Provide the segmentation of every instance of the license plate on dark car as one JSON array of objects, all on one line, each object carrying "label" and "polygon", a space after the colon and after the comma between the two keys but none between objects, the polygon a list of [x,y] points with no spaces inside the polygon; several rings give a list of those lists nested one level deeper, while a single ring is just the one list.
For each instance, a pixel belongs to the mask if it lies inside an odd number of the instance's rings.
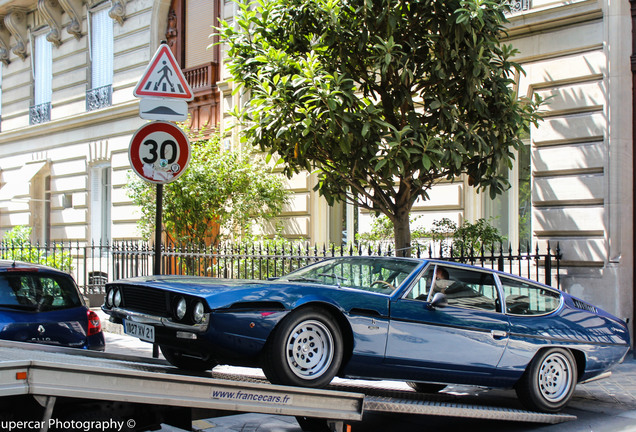
[{"label": "license plate on dark car", "polygon": [[151,342],[155,342],[155,330],[153,326],[151,326],[126,320],[124,322],[124,330],[126,334],[133,336],[145,341]]}]

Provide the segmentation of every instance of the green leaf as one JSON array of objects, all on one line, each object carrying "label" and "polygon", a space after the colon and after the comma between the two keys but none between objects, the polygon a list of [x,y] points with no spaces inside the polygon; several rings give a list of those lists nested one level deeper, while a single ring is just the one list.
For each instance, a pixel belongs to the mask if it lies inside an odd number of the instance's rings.
[{"label": "green leaf", "polygon": [[388,161],[388,159],[384,158],[380,159],[379,159],[374,168],[376,172],[381,170]]},{"label": "green leaf", "polygon": [[365,122],[362,128],[361,135],[366,138],[368,135],[370,127],[370,124]]}]

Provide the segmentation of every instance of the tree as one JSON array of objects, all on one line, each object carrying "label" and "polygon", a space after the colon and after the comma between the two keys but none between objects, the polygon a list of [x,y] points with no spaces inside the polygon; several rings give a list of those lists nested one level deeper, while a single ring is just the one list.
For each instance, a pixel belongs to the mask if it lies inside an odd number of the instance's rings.
[{"label": "tree", "polygon": [[[279,214],[288,197],[281,176],[274,175],[262,160],[245,151],[221,150],[220,135],[213,134],[209,139],[198,141],[191,135],[192,151],[190,163],[185,173],[174,182],[164,185],[163,202],[163,220],[166,232],[171,239],[179,242],[193,240],[208,244],[214,244],[224,235],[249,233],[252,225],[256,222],[271,219]],[[138,223],[144,236],[150,237],[155,225],[156,189],[155,184],[149,184],[131,173],[127,187],[129,195],[141,209],[142,215]]]},{"label": "tree", "polygon": [[73,270],[73,260],[68,249],[65,250],[63,243],[55,243],[41,246],[38,244],[34,245],[31,241],[32,228],[25,226],[14,226],[9,232],[5,233],[3,240],[2,238],[3,248],[2,259],[28,262],[46,265],[60,270],[69,272]]},{"label": "tree", "polygon": [[321,179],[315,188],[331,203],[345,200],[386,216],[394,223],[396,250],[410,254],[409,214],[417,198],[428,199],[428,190],[441,179],[453,180],[467,174],[469,183],[495,196],[510,187],[502,169],[510,166],[521,141],[518,136],[539,120],[538,109],[541,101],[516,98],[514,75],[523,71],[511,58],[516,50],[499,42],[505,30],[507,2],[478,0],[258,0],[250,4],[242,3],[233,23],[222,23],[218,31],[230,57],[228,68],[237,84],[250,96],[246,105],[233,111],[244,123],[244,138],[282,160],[285,174],[290,176],[302,170],[318,171]]}]

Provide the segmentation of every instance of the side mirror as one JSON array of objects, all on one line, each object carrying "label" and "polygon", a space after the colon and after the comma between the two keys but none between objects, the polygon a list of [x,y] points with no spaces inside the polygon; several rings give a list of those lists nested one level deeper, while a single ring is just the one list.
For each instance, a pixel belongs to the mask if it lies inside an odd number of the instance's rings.
[{"label": "side mirror", "polygon": [[430,304],[430,309],[441,308],[445,307],[448,305],[448,301],[446,295],[443,293],[439,292],[434,295],[432,300]]}]

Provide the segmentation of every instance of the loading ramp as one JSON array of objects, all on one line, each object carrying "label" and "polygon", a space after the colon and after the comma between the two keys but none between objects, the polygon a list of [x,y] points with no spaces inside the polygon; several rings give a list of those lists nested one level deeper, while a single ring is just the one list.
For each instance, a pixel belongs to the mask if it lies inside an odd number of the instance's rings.
[{"label": "loading ramp", "polygon": [[122,402],[171,407],[196,408],[211,410],[273,414],[329,420],[335,430],[342,430],[342,424],[360,422],[365,412],[380,412],[400,414],[413,414],[554,424],[577,419],[569,414],[547,414],[508,408],[465,404],[454,401],[448,402],[413,392],[384,390],[373,387],[346,385],[335,385],[325,390],[273,385],[258,377],[210,373],[189,375],[157,359],[5,341],[0,341],[0,397],[32,395],[45,407],[45,415],[50,415],[57,398],[66,398]]}]

